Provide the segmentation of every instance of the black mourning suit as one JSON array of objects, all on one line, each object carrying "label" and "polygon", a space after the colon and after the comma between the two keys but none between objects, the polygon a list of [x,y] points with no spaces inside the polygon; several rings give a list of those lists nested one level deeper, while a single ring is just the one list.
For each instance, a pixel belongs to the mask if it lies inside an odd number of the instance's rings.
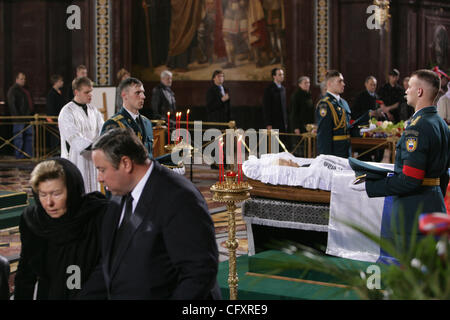
[{"label": "black mourning suit", "polygon": [[271,125],[273,129],[278,129],[282,132],[288,132],[288,121],[286,99],[286,92],[284,87],[282,85],[280,88],[273,82],[264,90],[263,106],[265,126]]},{"label": "black mourning suit", "polygon": [[84,288],[79,298],[86,299],[220,299],[220,292],[216,280],[218,265],[218,251],[216,243],[214,227],[205,201],[200,192],[188,180],[153,161],[153,169],[140,197],[134,212],[129,221],[129,227],[120,241],[116,250],[115,257],[111,256],[112,246],[122,210],[122,197],[116,196],[112,197],[102,229],[102,261]]},{"label": "black mourning suit", "polygon": [[[206,103],[207,117],[208,121],[213,122],[227,122],[231,120],[231,116],[230,99],[224,102],[220,99],[223,97],[219,86],[213,84],[208,90],[206,96]],[[228,91],[225,87],[223,92],[227,93]]]}]

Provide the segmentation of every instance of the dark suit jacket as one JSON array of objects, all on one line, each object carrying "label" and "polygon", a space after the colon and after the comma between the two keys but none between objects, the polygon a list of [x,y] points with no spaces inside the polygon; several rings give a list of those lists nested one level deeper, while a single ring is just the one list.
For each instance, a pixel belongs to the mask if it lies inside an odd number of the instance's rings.
[{"label": "dark suit jacket", "polygon": [[121,213],[121,197],[113,197],[105,217],[102,232],[102,262],[83,289],[79,298],[84,299],[106,298],[115,299],[220,299],[220,293],[216,280],[218,265],[218,252],[213,224],[205,201],[200,192],[185,178],[154,162],[154,167],[128,225],[127,234],[119,246],[114,259],[110,256],[114,235]]},{"label": "dark suit jacket", "polygon": [[[222,95],[219,86],[213,84],[208,90],[206,96],[206,103],[207,117],[208,121],[215,122],[226,122],[230,121],[231,117],[230,99],[225,102],[221,101]],[[225,94],[229,91],[224,87]]]},{"label": "dark suit jacket", "polygon": [[288,132],[288,120],[286,100],[286,92],[284,87],[278,88],[276,84],[273,81],[264,91],[263,103],[264,121],[264,126],[271,125],[273,129],[278,129],[282,132]]},{"label": "dark suit jacket", "polygon": [[357,96],[353,105],[351,109],[352,113],[351,112],[351,117],[354,121],[360,117],[369,110],[376,110],[378,107],[376,103],[377,98],[379,97],[375,94],[375,96],[371,96],[367,90],[364,90]]},{"label": "dark suit jacket", "polygon": [[46,109],[45,107],[46,113],[47,115],[54,116],[58,116],[62,108],[65,104],[65,101],[63,95],[58,93],[54,88],[51,88],[47,96]]},{"label": "dark suit jacket", "polygon": [[[167,120],[167,112],[171,112],[171,116],[174,116],[176,109],[176,104],[174,95],[172,89],[168,88],[161,83],[153,88],[152,93],[151,104],[152,112],[151,119],[160,119]],[[173,96],[174,102],[168,100],[163,91],[169,91]]]}]

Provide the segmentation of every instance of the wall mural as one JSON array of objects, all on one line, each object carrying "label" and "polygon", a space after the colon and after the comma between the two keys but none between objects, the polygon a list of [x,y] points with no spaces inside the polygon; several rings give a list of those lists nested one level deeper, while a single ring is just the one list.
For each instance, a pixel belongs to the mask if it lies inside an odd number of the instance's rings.
[{"label": "wall mural", "polygon": [[133,28],[132,37],[133,65],[132,74],[146,81],[158,81],[160,72],[168,68],[173,72],[175,80],[210,80],[214,69],[224,69],[227,80],[255,81],[271,80],[270,72],[272,68],[284,65],[285,55],[285,13],[283,0],[135,0],[133,10]]}]

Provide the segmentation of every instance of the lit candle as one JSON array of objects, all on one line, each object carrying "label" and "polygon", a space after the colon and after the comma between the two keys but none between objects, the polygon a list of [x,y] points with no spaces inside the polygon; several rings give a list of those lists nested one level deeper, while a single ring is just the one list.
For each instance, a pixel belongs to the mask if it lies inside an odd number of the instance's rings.
[{"label": "lit candle", "polygon": [[238,182],[240,183],[242,180],[242,171],[241,173],[242,167],[242,160],[241,147],[241,143],[242,135],[240,135],[238,139],[237,148],[239,149],[237,150],[238,156],[237,162],[238,160]]},{"label": "lit candle", "polygon": [[180,126],[181,112],[177,112],[177,139],[175,142],[176,143],[178,143],[178,141],[180,138]]},{"label": "lit candle", "polygon": [[219,176],[219,181],[222,182],[224,178],[223,158],[223,140],[221,137],[219,140],[219,172],[220,178]]},{"label": "lit candle", "polygon": [[189,146],[189,117],[190,109],[187,110],[186,118],[186,122],[187,138],[187,143]]},{"label": "lit candle", "polygon": [[167,144],[170,144],[170,112],[167,112],[167,125],[168,139]]}]

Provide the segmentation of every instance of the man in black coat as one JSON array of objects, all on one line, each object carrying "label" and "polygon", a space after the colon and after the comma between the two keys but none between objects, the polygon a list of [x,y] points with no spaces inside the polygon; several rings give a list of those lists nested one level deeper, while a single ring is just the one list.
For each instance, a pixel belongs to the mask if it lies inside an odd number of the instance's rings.
[{"label": "man in black coat", "polygon": [[263,107],[265,127],[268,129],[278,129],[282,132],[287,132],[288,128],[288,120],[286,100],[286,92],[285,87],[281,84],[284,80],[284,71],[280,68],[274,68],[271,72],[273,81],[264,91],[263,103]]},{"label": "man in black coat", "polygon": [[314,114],[315,110],[313,104],[310,89],[310,78],[306,76],[301,76],[298,81],[298,88],[296,92],[292,94],[290,101],[290,125],[295,134],[298,134],[307,132],[306,125],[314,123]]},{"label": "man in black coat", "polygon": [[206,94],[206,100],[207,120],[211,122],[226,122],[230,121],[231,117],[231,112],[229,91],[223,86],[224,80],[224,74],[222,70],[214,70],[212,77],[213,85],[209,88]]},{"label": "man in black coat", "polygon": [[356,98],[354,103],[351,109],[351,119],[356,120],[362,116],[369,111],[369,115],[376,118],[381,117],[381,110],[378,110],[379,106],[377,105],[377,101],[379,98],[376,93],[377,81],[374,76],[368,76],[365,81],[365,90],[360,93]]},{"label": "man in black coat", "polygon": [[142,113],[146,116],[152,119],[158,119],[167,120],[167,111],[174,115],[176,108],[176,102],[174,93],[171,89],[173,74],[169,71],[166,70],[161,73],[160,78],[161,82],[153,88],[152,93],[151,103],[152,113],[151,115],[146,114],[144,109]]},{"label": "man in black coat", "polygon": [[[53,116],[59,116],[59,113],[66,102],[62,93],[62,89],[64,84],[63,77],[60,75],[51,75],[50,80],[52,87],[47,95],[46,109],[46,115]],[[48,147],[49,145],[49,151],[54,150],[59,144],[59,137],[49,132],[47,134]],[[54,130],[58,130],[58,125],[53,125],[49,127]],[[53,123],[57,121],[50,118],[48,118],[47,121]]]},{"label": "man in black coat", "polygon": [[80,298],[136,299],[220,299],[220,292],[216,279],[218,268],[218,249],[216,244],[214,227],[204,198],[191,182],[148,158],[147,151],[141,142],[130,129],[118,128],[106,132],[93,145],[93,160],[98,171],[98,179],[113,195],[104,220],[101,233],[102,241],[102,261],[82,291]]},{"label": "man in black coat", "polygon": [[384,102],[384,106],[382,106],[383,111],[387,116],[390,120],[396,123],[400,121],[400,103],[404,100],[405,92],[404,88],[398,85],[398,81],[400,77],[400,72],[396,69],[392,69],[389,73],[388,77],[389,81],[384,85],[380,89],[378,93],[380,97],[380,99]]},{"label": "man in black coat", "polygon": [[[285,87],[281,84],[284,80],[284,71],[280,68],[274,68],[271,72],[273,82],[264,90],[263,105],[263,110],[264,124],[267,130],[278,129],[280,133],[288,133],[288,116],[286,100],[286,92]],[[288,141],[287,136],[280,136],[280,139],[288,149]]]},{"label": "man in black coat", "polygon": [[[10,113],[11,116],[31,116],[34,112],[34,107],[30,93],[25,87],[26,79],[26,75],[22,72],[18,72],[15,78],[15,83],[8,91],[7,96],[7,100]],[[26,121],[30,121],[32,119],[21,119],[17,122],[24,122],[13,125],[13,136],[17,136],[13,139],[13,143],[19,150],[15,149],[15,155],[17,159],[29,158],[33,157],[33,131],[31,126],[26,129]]]}]

